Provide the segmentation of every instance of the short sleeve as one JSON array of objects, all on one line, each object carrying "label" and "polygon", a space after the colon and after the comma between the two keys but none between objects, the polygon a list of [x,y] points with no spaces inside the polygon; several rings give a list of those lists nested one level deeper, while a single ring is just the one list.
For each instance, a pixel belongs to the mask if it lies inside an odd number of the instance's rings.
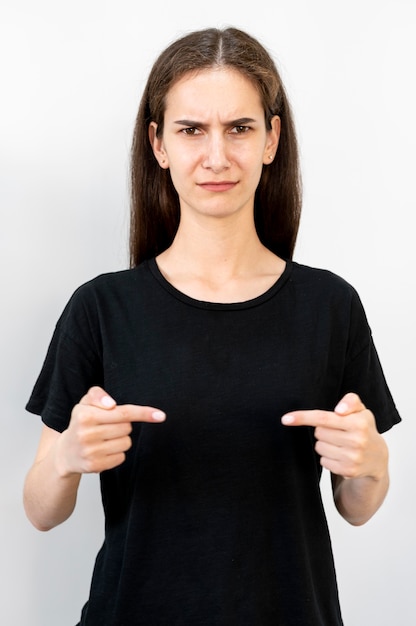
[{"label": "short sleeve", "polygon": [[57,324],[40,373],[26,407],[28,411],[41,416],[44,423],[48,426],[60,432],[66,429],[69,423],[72,409],[92,385],[102,385],[102,360],[100,354],[100,342],[99,327],[94,310],[93,300],[89,295],[87,287],[81,287],[72,297],[63,312]]},{"label": "short sleeve", "polygon": [[354,392],[358,394],[366,407],[372,411],[375,417],[377,426],[379,432],[384,432],[401,421],[400,417],[387,384],[366,316],[358,294],[354,290],[351,306],[350,328],[345,371],[342,385],[341,396],[349,392]]}]

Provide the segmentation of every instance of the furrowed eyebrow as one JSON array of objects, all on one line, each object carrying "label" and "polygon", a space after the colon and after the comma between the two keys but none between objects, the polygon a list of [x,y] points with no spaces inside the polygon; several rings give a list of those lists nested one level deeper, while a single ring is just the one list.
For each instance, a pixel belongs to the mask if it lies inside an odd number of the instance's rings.
[{"label": "furrowed eyebrow", "polygon": [[[243,117],[238,119],[225,122],[224,126],[229,127],[239,126],[243,126],[247,124],[255,123],[256,121],[255,119],[247,117]],[[207,124],[193,120],[189,120],[183,119],[185,120],[178,120],[173,123],[186,127],[194,128],[205,128]]]}]

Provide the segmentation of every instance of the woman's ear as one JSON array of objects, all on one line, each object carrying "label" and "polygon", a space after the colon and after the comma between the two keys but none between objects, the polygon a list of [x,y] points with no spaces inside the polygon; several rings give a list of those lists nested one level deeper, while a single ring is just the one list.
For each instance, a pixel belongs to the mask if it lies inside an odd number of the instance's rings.
[{"label": "woman's ear", "polygon": [[149,139],[155,156],[161,168],[168,169],[169,165],[166,153],[164,149],[163,142],[163,138],[157,136],[157,129],[158,125],[152,121],[149,126],[148,133]]},{"label": "woman's ear", "polygon": [[267,131],[268,135],[263,159],[263,164],[270,164],[273,160],[276,154],[280,138],[281,124],[280,116],[274,115],[270,121],[271,129]]}]

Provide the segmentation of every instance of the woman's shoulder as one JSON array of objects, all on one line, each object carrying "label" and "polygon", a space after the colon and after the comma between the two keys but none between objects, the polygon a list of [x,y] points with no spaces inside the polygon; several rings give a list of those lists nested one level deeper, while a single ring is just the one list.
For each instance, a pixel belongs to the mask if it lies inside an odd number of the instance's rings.
[{"label": "woman's shoulder", "polygon": [[97,296],[113,295],[118,292],[122,293],[130,289],[136,289],[138,284],[143,281],[146,270],[147,262],[136,267],[107,272],[99,274],[81,284],[73,293],[73,297],[88,297],[92,295]]},{"label": "woman's shoulder", "polygon": [[311,303],[315,301],[322,304],[326,303],[329,306],[344,306],[362,309],[362,304],[361,299],[355,287],[344,277],[328,269],[307,265],[293,261],[290,282],[295,290]]},{"label": "woman's shoulder", "polygon": [[294,261],[292,261],[292,280],[301,285],[309,285],[314,288],[319,287],[323,289],[332,289],[347,293],[356,293],[356,291],[352,284],[343,277],[336,273],[328,269],[308,265]]},{"label": "woman's shoulder", "polygon": [[70,296],[62,314],[62,318],[83,316],[94,317],[101,311],[109,314],[121,306],[125,307],[134,306],[143,295],[149,282],[147,278],[146,262],[141,265],[130,269],[123,269],[100,274],[79,285]]}]

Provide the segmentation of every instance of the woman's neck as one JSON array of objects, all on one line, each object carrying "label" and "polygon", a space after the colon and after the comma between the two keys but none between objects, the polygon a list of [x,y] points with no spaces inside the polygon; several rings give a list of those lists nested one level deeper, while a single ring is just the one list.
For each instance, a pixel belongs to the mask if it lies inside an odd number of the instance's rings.
[{"label": "woman's neck", "polygon": [[224,222],[213,224],[208,221],[190,226],[181,223],[172,245],[157,258],[159,269],[168,281],[179,290],[196,299],[217,302],[234,302],[247,300],[256,297],[268,289],[278,278],[284,270],[285,263],[261,244],[253,223],[243,228],[239,225]]}]

